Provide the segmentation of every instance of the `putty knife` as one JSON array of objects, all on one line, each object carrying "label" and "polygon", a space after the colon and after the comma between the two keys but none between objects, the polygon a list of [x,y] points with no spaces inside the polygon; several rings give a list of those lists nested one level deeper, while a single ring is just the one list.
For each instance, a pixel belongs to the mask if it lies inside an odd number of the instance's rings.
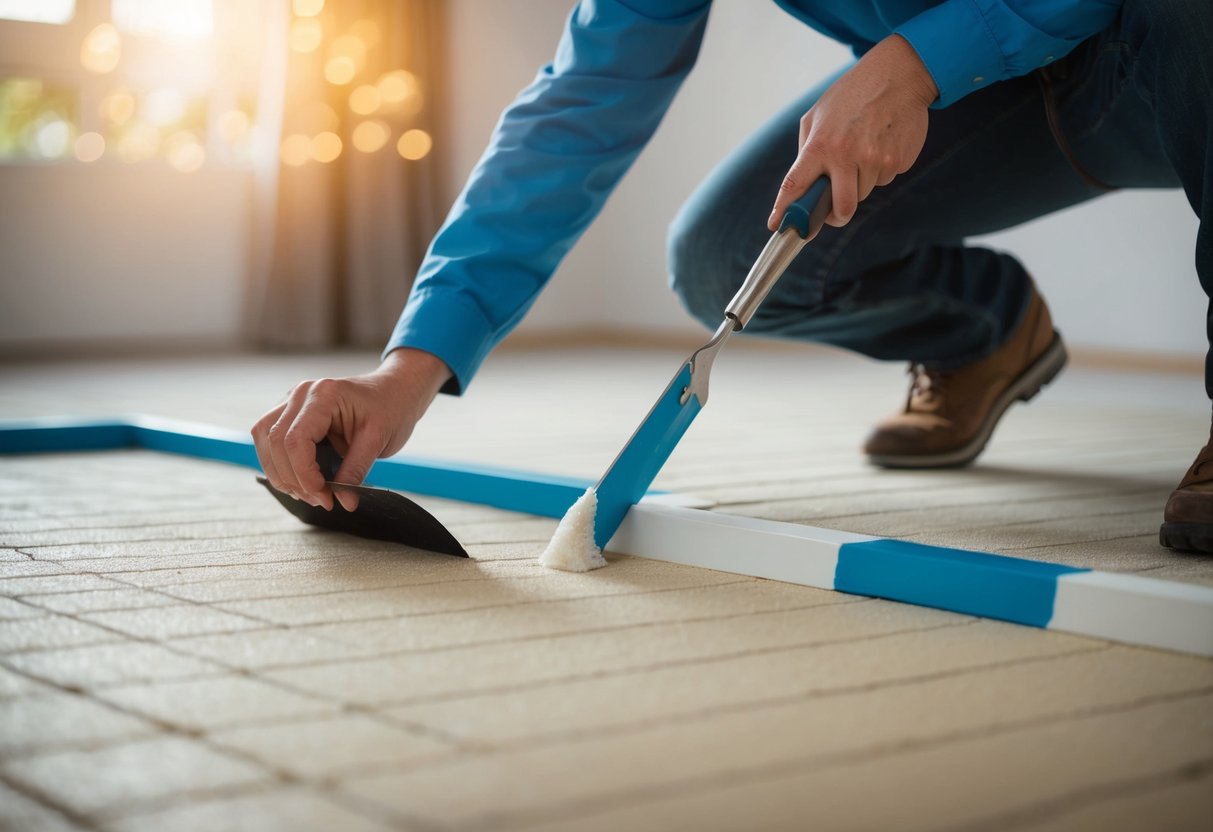
[{"label": "putty knife", "polygon": [[602,550],[617,530],[629,508],[640,500],[690,424],[707,401],[709,374],[716,355],[733,332],[744,329],[759,306],[807,241],[819,230],[831,208],[829,181],[823,176],[814,182],[804,196],[789,207],[777,231],[766,244],[739,290],[724,310],[724,319],[709,341],[687,359],[595,488],[597,503],[594,532],[595,545]]},{"label": "putty knife", "polygon": [[341,456],[326,440],[317,446],[317,461],[328,485],[335,490],[343,489],[357,492],[359,499],[357,510],[348,513],[336,499],[331,511],[305,503],[277,490],[263,477],[256,477],[286,509],[303,522],[319,527],[367,538],[399,543],[415,548],[468,558],[467,552],[443,524],[418,504],[401,494],[384,489],[338,483],[331,480],[341,465]]}]

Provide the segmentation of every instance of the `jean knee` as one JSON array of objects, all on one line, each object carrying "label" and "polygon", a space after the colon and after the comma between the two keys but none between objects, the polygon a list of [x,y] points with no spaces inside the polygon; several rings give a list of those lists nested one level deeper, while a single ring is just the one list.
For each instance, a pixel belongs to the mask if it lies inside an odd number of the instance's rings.
[{"label": "jean knee", "polygon": [[1149,0],[1126,0],[1122,13],[1128,19],[1143,19],[1137,16],[1144,12],[1151,39],[1159,39],[1167,55],[1172,59],[1182,62],[1202,62],[1206,66],[1213,65],[1213,49],[1209,48],[1210,38],[1213,38],[1213,3],[1208,0],[1170,0],[1160,3]]},{"label": "jean knee", "polygon": [[710,327],[716,327],[722,318],[725,307],[739,288],[745,273],[738,275],[733,267],[738,255],[736,251],[730,251],[722,235],[716,234],[697,216],[694,207],[685,207],[670,225],[667,242],[667,255],[670,287],[693,317]]}]

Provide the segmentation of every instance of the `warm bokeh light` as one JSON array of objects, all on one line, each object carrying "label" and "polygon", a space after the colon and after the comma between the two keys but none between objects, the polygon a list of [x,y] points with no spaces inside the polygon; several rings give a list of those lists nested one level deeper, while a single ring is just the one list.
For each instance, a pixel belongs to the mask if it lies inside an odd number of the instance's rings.
[{"label": "warm bokeh light", "polygon": [[134,163],[146,160],[154,157],[160,147],[160,134],[158,130],[148,125],[140,124],[132,128],[119,142],[117,148],[117,154],[122,161],[128,163]]},{"label": "warm bokeh light", "polygon": [[166,142],[166,157],[170,165],[179,171],[187,173],[195,171],[202,167],[206,159],[206,153],[204,148],[193,133],[186,131],[181,131],[171,136]]},{"label": "warm bokeh light", "polygon": [[292,7],[295,15],[301,17],[313,17],[319,14],[324,8],[324,0],[292,0]]},{"label": "warm bokeh light", "polygon": [[361,123],[354,128],[352,135],[352,142],[355,148],[360,151],[370,153],[380,150],[389,140],[391,131],[384,122],[377,120],[369,120]]},{"label": "warm bokeh light", "polygon": [[329,47],[330,55],[349,57],[357,62],[365,58],[368,48],[359,36],[352,34],[346,34],[334,40]]},{"label": "warm bokeh light", "polygon": [[214,31],[214,12],[212,0],[137,0],[111,0],[111,14],[113,22],[119,30],[132,34],[151,37],[164,36],[197,39],[211,36]]},{"label": "warm bokeh light", "polygon": [[352,58],[345,56],[336,56],[327,61],[325,67],[325,79],[335,85],[344,85],[350,83],[357,73],[357,65]]},{"label": "warm bokeh light", "polygon": [[378,88],[372,85],[361,85],[352,91],[349,98],[349,106],[352,111],[361,115],[370,115],[378,109],[380,104],[380,94]]},{"label": "warm bokeh light", "polygon": [[326,103],[321,101],[311,101],[302,107],[298,115],[298,119],[292,119],[292,124],[297,124],[297,129],[312,134],[324,131],[336,131],[340,124],[340,118],[334,109]]},{"label": "warm bokeh light", "polygon": [[418,160],[423,158],[430,152],[433,142],[429,133],[420,129],[410,129],[403,134],[397,144],[397,150],[402,157],[408,160]]},{"label": "warm bokeh light", "polygon": [[105,139],[101,134],[94,132],[87,132],[80,135],[76,140],[74,148],[76,158],[82,162],[95,162],[104,155],[106,146]]},{"label": "warm bokeh light", "polygon": [[415,76],[406,70],[396,70],[385,74],[379,79],[377,86],[380,96],[384,102],[393,103],[401,103],[416,93],[418,85]]},{"label": "warm bokeh light", "polygon": [[311,158],[311,139],[306,135],[297,133],[286,136],[280,145],[280,158],[285,165],[296,167],[306,164]]},{"label": "warm bokeh light", "polygon": [[349,30],[351,34],[360,39],[365,45],[367,49],[373,48],[379,43],[381,35],[379,25],[375,20],[363,18],[352,24]]},{"label": "warm bokeh light", "polygon": [[325,131],[313,137],[310,144],[311,156],[316,162],[328,163],[333,161],[340,156],[342,149],[342,142],[337,134],[329,131]]},{"label": "warm bokeh light", "polygon": [[100,103],[100,114],[108,123],[114,126],[120,126],[128,122],[134,113],[136,103],[133,95],[127,90],[119,89],[104,97]]},{"label": "warm bokeh light", "polygon": [[249,116],[241,110],[230,110],[219,117],[217,124],[219,135],[228,143],[237,143],[247,135],[251,126]]},{"label": "warm bokeh light", "polygon": [[185,95],[178,89],[154,89],[146,94],[143,99],[142,117],[146,119],[152,125],[163,127],[174,123],[182,119],[185,114],[187,104]]},{"label": "warm bokeh light", "polygon": [[323,27],[320,21],[314,18],[303,18],[294,20],[291,26],[288,39],[291,50],[301,53],[307,53],[315,51],[321,44],[323,39]]},{"label": "warm bokeh light", "polygon": [[37,127],[33,137],[33,149],[37,157],[45,159],[56,159],[65,155],[70,145],[73,131],[71,124],[60,118],[52,118],[43,122]]},{"label": "warm bokeh light", "polygon": [[80,60],[83,67],[90,72],[101,74],[112,72],[117,66],[121,57],[121,37],[113,24],[105,23],[97,26],[90,31],[82,43]]}]

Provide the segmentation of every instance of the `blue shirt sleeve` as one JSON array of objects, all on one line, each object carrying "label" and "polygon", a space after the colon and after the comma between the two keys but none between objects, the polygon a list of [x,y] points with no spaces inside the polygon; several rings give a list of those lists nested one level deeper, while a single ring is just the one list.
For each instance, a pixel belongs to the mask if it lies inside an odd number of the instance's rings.
[{"label": "blue shirt sleeve", "polygon": [[566,253],[602,207],[613,188],[649,140],[698,54],[711,0],[583,0],[570,15],[556,55],[503,114],[485,151],[422,262],[408,301],[385,351],[411,346],[442,358],[454,375],[442,392],[461,394],[492,347],[518,323]]},{"label": "blue shirt sleeve", "polygon": [[1110,25],[1122,4],[1121,0],[945,0],[908,20],[894,30],[914,47],[941,92],[935,107],[946,107],[971,92],[998,81],[1026,74],[1067,54],[1085,39]]}]

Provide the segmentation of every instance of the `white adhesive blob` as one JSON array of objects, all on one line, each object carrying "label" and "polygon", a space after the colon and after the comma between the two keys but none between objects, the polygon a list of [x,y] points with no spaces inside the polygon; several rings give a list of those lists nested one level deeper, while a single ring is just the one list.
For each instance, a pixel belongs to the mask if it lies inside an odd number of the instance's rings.
[{"label": "white adhesive blob", "polygon": [[539,563],[547,568],[577,572],[583,572],[607,566],[606,560],[594,542],[594,530],[597,502],[595,489],[590,488],[572,505],[560,522],[550,542],[539,558]]}]

